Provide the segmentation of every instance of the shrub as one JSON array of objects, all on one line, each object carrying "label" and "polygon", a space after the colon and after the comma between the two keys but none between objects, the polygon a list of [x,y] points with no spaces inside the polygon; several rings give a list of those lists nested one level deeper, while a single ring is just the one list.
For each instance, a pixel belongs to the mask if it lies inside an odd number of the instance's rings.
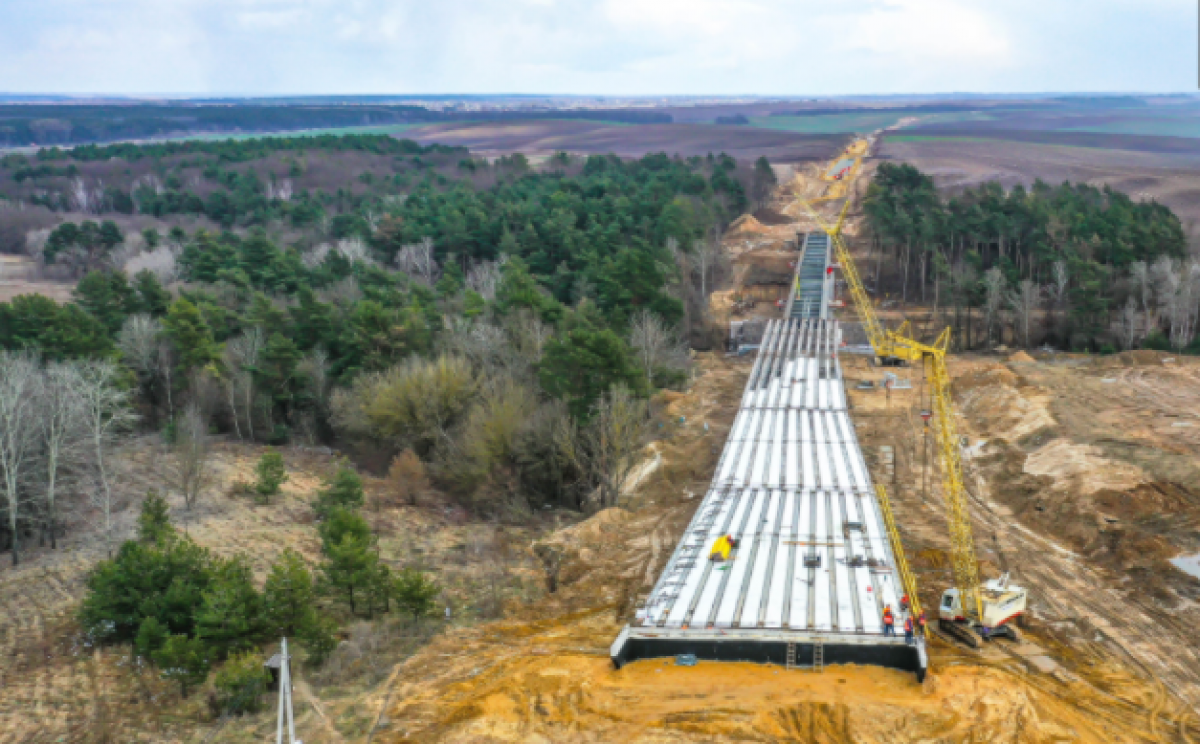
[{"label": "shrub", "polygon": [[253,489],[262,499],[264,503],[268,501],[269,497],[278,493],[282,484],[289,480],[281,453],[269,448],[260,458],[256,467],[257,479]]},{"label": "shrub", "polygon": [[175,635],[168,638],[160,649],[154,653],[152,658],[161,671],[163,677],[180,683],[182,697],[188,697],[189,688],[201,684],[207,677],[210,665],[207,649],[201,641],[181,635]]},{"label": "shrub", "polygon": [[267,439],[268,444],[275,446],[283,446],[290,443],[292,435],[291,429],[285,424],[280,423],[275,425]]},{"label": "shrub", "polygon": [[366,520],[358,511],[352,508],[343,506],[335,506],[325,513],[325,517],[317,530],[322,540],[323,552],[329,556],[332,547],[341,543],[347,535],[365,544],[370,544],[372,539],[371,529]]},{"label": "shrub", "polygon": [[300,632],[299,639],[308,654],[308,663],[315,667],[321,665],[338,646],[337,629],[337,623],[331,618],[324,616],[317,616]]},{"label": "shrub", "polygon": [[386,372],[360,377],[349,391],[340,391],[333,397],[333,419],[336,426],[346,432],[369,437],[401,447],[411,447],[421,456],[428,456],[442,433],[458,421],[475,395],[478,383],[468,363],[457,357],[442,356],[435,360],[414,358]]},{"label": "shrub", "polygon": [[444,462],[440,470],[463,491],[470,492],[486,480],[493,470],[499,466],[510,464],[518,438],[530,414],[537,406],[536,394],[526,386],[511,380],[502,380],[483,393],[468,415],[451,462]]},{"label": "shrub", "polygon": [[402,570],[396,578],[394,592],[396,603],[401,610],[410,613],[414,620],[432,614],[435,604],[435,599],[441,592],[440,585],[426,577],[425,573],[410,567]]},{"label": "shrub", "polygon": [[387,479],[389,489],[401,503],[415,506],[420,495],[429,490],[430,485],[425,466],[411,449],[406,449],[394,458],[389,468]]},{"label": "shrub", "polygon": [[257,712],[261,706],[261,699],[265,692],[270,678],[265,668],[260,654],[254,651],[247,651],[229,659],[225,665],[217,672],[214,681],[220,707],[224,712],[240,714]]},{"label": "shrub", "polygon": [[1169,340],[1161,331],[1156,330],[1144,338],[1142,345],[1144,349],[1162,351],[1171,351],[1171,346]]}]

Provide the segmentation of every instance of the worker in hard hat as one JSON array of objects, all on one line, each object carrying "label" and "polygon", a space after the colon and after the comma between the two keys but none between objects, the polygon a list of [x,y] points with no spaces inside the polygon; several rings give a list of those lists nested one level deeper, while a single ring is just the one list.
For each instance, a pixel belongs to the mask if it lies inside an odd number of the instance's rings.
[{"label": "worker in hard hat", "polygon": [[912,645],[914,641],[914,624],[911,615],[906,617],[904,625],[905,639],[907,645]]},{"label": "worker in hard hat", "polygon": [[894,616],[890,605],[884,607],[883,618],[884,636],[895,636],[894,623]]},{"label": "worker in hard hat", "polygon": [[902,612],[908,612],[910,605],[910,600],[908,595],[904,594],[901,600],[900,606]]}]

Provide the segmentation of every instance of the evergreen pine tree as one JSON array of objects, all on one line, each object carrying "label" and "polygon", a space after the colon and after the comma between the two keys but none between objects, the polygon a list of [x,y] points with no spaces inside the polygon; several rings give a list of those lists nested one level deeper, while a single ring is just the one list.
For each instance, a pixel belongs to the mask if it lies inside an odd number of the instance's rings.
[{"label": "evergreen pine tree", "polygon": [[278,493],[281,485],[288,480],[285,465],[281,454],[273,449],[267,449],[260,458],[256,466],[256,473],[255,492],[263,499],[264,503],[268,501],[269,497]]},{"label": "evergreen pine tree", "polygon": [[143,501],[138,520],[138,539],[144,543],[152,544],[162,542],[176,533],[170,522],[168,502],[156,491],[150,490]]},{"label": "evergreen pine tree", "polygon": [[361,479],[352,467],[343,462],[338,467],[333,476],[325,482],[324,487],[318,491],[318,498],[314,505],[314,509],[320,516],[325,517],[336,507],[347,507],[354,509],[361,507],[364,502],[364,493]]},{"label": "evergreen pine tree", "polygon": [[170,292],[163,287],[157,275],[147,269],[143,269],[136,274],[134,280],[134,287],[138,296],[138,310],[154,317],[161,317],[167,313],[171,300]]},{"label": "evergreen pine tree", "polygon": [[219,358],[220,350],[213,337],[212,331],[196,306],[185,298],[181,297],[171,304],[164,322],[166,335],[171,341],[178,355],[180,376],[184,377],[189,370],[202,369],[216,364]]},{"label": "evergreen pine tree", "polygon": [[300,634],[316,621],[313,579],[303,558],[295,551],[288,547],[273,565],[264,585],[263,596],[264,616],[266,627],[271,633],[293,638]]},{"label": "evergreen pine tree", "polygon": [[235,650],[250,646],[260,638],[262,627],[262,598],[254,586],[251,568],[244,557],[238,556],[222,562],[216,569],[211,586],[204,592],[201,605],[196,615],[196,635],[213,649],[220,658]]}]

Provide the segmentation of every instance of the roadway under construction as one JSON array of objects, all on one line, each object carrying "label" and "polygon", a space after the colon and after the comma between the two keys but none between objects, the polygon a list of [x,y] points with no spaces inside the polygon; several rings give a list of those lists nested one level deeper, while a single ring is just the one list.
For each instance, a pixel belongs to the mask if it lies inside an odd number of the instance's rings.
[{"label": "roadway under construction", "polygon": [[[912,671],[923,680],[927,666],[926,650],[919,636],[911,646],[903,638],[884,634],[882,615],[888,605],[895,611],[897,629],[905,622],[899,601],[904,592],[888,530],[889,515],[874,489],[849,415],[838,353],[842,332],[829,312],[832,289],[829,235],[821,231],[805,237],[783,319],[770,321],[712,484],[648,598],[611,646],[611,657],[617,667],[637,659],[692,654],[701,659],[764,662],[819,669],[830,663],[870,664]],[[736,546],[725,561],[710,559],[715,545],[728,535]]]}]

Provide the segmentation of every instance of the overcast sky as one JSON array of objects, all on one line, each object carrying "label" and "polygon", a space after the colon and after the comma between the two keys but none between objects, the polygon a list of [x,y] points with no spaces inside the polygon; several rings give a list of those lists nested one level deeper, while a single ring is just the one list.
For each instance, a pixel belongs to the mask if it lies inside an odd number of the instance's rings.
[{"label": "overcast sky", "polygon": [[1096,91],[1186,92],[1197,89],[1197,0],[0,0],[0,92],[238,94],[493,93],[837,95],[870,93]]}]

